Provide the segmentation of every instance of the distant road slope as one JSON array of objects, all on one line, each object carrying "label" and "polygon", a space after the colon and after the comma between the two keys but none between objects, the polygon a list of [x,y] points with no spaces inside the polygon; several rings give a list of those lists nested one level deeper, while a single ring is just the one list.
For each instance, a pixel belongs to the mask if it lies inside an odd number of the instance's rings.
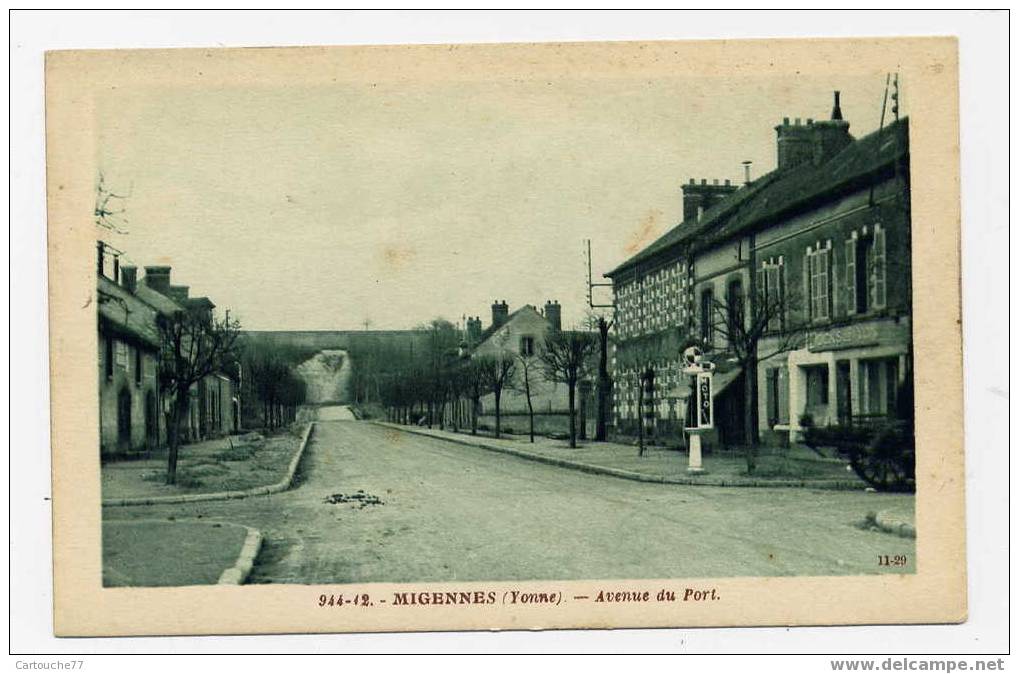
[{"label": "distant road slope", "polygon": [[351,360],[347,352],[342,350],[324,350],[298,366],[296,372],[307,384],[307,403],[315,405],[326,403],[348,403],[350,395]]}]

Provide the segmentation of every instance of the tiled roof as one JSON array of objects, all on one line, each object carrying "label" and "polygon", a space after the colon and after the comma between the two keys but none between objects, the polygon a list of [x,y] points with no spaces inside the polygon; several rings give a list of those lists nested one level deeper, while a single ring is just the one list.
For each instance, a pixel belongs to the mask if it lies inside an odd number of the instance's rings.
[{"label": "tiled roof", "polygon": [[137,283],[135,294],[141,299],[153,307],[160,313],[164,315],[171,315],[182,310],[182,307],[173,300],[148,286],[144,278]]},{"label": "tiled roof", "polygon": [[523,311],[529,309],[539,316],[542,316],[532,305],[524,305],[509,314],[507,318],[500,324],[492,324],[481,333],[476,348],[485,342],[500,328],[509,323],[519,314]]},{"label": "tiled roof", "polygon": [[852,142],[826,162],[817,166],[809,162],[787,170],[775,170],[729,196],[704,213],[700,222],[683,222],[605,275],[610,278],[681,244],[701,248],[713,245],[736,235],[771,223],[796,211],[808,208],[819,199],[827,198],[872,184],[877,176],[891,171],[897,162],[908,159],[908,118],[899,121]]},{"label": "tiled roof", "polygon": [[112,331],[137,339],[153,347],[159,347],[160,343],[159,329],[156,322],[157,310],[146,302],[106,277],[100,276],[98,280],[98,318]]}]

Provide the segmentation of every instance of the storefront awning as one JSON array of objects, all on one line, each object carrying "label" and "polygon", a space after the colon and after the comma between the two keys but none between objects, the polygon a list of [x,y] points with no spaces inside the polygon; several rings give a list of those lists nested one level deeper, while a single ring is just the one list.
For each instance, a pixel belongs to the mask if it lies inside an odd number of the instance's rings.
[{"label": "storefront awning", "polygon": [[[715,372],[712,383],[712,397],[716,398],[734,381],[741,375],[742,369],[738,367],[734,367],[733,369],[722,372]],[[687,399],[691,394],[691,388],[687,383],[679,386],[668,389],[665,393],[665,397],[670,398]]]}]

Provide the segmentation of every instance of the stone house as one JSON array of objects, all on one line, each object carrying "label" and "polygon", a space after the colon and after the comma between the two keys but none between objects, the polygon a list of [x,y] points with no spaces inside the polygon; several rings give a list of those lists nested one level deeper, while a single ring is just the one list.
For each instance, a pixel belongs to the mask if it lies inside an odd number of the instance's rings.
[{"label": "stone house", "polygon": [[[562,431],[568,424],[568,389],[565,384],[548,380],[538,357],[549,332],[562,330],[561,305],[556,301],[547,301],[541,311],[531,305],[525,305],[511,313],[504,299],[492,304],[492,322],[486,330],[480,330],[480,319],[475,317],[467,319],[465,336],[470,354],[473,358],[504,355],[517,359],[523,356],[530,358],[529,376],[531,391],[531,400],[536,417],[536,427],[543,431]],[[502,414],[507,416],[526,415],[528,411],[526,395],[520,390],[521,370],[518,364],[516,386],[506,388],[502,394],[500,404]],[[578,387],[577,410],[581,419],[594,414],[590,384]],[[494,394],[490,393],[481,399],[480,417],[494,416]]]},{"label": "stone house", "polygon": [[[100,242],[97,275],[98,377],[99,401],[99,440],[101,457],[108,458],[148,452],[165,446],[171,401],[160,386],[159,369],[162,340],[160,324],[178,312],[187,310],[210,311],[214,305],[206,298],[188,298],[188,288],[169,285],[170,267],[146,267],[145,278],[138,279],[136,267],[119,265],[119,254]],[[212,373],[193,387],[184,441],[195,441],[224,434],[239,429],[238,378],[228,373]],[[114,257],[112,266],[106,263],[109,257]]]},{"label": "stone house", "polygon": [[157,324],[158,311],[136,294],[136,268],[126,267],[119,270],[120,283],[102,274],[97,280],[98,322],[98,369],[100,454],[105,457],[149,451],[163,445],[166,439],[165,423],[162,417],[162,402],[158,376],[160,336]]}]

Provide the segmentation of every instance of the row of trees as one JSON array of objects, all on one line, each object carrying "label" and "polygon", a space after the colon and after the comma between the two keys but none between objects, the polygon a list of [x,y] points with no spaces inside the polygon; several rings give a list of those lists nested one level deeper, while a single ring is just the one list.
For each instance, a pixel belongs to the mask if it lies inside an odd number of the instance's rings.
[{"label": "row of trees", "polygon": [[159,364],[159,376],[161,387],[169,399],[167,484],[174,484],[183,432],[189,414],[193,389],[209,376],[218,373],[227,374],[244,385],[241,397],[249,419],[256,418],[263,427],[272,430],[295,421],[299,407],[306,401],[306,384],[296,371],[297,365],[313,355],[313,351],[290,346],[283,346],[240,334],[240,322],[227,316],[218,320],[208,311],[183,308],[172,315],[161,317],[159,323],[162,345]]},{"label": "row of trees", "polygon": [[469,424],[472,435],[477,433],[481,399],[489,394],[493,396],[496,438],[502,434],[502,403],[504,394],[510,390],[522,394],[527,402],[529,421],[529,438],[534,441],[534,413],[533,398],[538,380],[564,383],[568,389],[570,447],[576,447],[576,393],[578,384],[589,373],[598,342],[590,332],[552,331],[533,354],[517,353],[502,344],[493,353],[468,355],[459,348],[458,338],[451,342],[441,337],[444,327],[440,321],[432,321],[434,333],[423,356],[406,369],[380,375],[379,392],[388,419],[403,423],[424,423],[444,428],[448,420],[455,431]]}]

